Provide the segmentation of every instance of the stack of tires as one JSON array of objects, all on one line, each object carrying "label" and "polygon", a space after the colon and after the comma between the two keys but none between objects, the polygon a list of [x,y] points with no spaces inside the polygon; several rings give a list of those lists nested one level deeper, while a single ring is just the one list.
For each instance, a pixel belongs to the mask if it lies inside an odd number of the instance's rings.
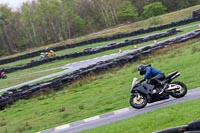
[{"label": "stack of tires", "polygon": [[192,16],[192,18],[199,18],[200,16],[200,10],[195,10],[197,11],[193,11]]},{"label": "stack of tires", "polygon": [[200,119],[196,120],[191,122],[187,125],[180,126],[166,129],[164,130],[153,132],[156,133],[200,133]]}]

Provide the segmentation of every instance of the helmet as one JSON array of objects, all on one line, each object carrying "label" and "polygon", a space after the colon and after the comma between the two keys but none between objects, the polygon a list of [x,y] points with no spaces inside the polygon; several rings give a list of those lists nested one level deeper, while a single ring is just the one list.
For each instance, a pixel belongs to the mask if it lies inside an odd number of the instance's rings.
[{"label": "helmet", "polygon": [[49,52],[50,51],[49,47],[46,47],[45,50],[45,52]]},{"label": "helmet", "polygon": [[140,75],[144,75],[146,72],[146,66],[144,64],[140,64],[137,68],[138,72],[139,70]]}]

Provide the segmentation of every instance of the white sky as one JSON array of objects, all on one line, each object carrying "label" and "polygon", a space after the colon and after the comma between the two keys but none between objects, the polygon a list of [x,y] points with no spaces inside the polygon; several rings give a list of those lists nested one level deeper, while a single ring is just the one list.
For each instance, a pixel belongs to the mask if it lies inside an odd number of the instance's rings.
[{"label": "white sky", "polygon": [[19,9],[23,2],[29,1],[33,1],[31,0],[0,0],[0,4],[6,4],[14,10]]}]

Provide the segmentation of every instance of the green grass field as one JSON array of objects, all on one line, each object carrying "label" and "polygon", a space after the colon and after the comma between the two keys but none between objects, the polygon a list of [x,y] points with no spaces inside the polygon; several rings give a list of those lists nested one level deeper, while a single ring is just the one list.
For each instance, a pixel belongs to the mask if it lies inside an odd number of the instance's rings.
[{"label": "green grass field", "polygon": [[[0,112],[0,131],[3,133],[18,133],[30,133],[43,130],[72,122],[97,115],[112,111],[123,108],[129,106],[129,102],[128,102],[130,94],[129,92],[131,83],[133,77],[140,77],[136,70],[136,66],[140,63],[150,63],[154,66],[162,70],[167,73],[169,73],[176,70],[180,71],[182,75],[177,79],[186,83],[189,89],[199,87],[200,82],[200,69],[199,71],[200,62],[198,62],[200,55],[200,42],[197,40],[193,40],[197,42],[190,41],[181,45],[182,47],[173,46],[164,50],[161,50],[151,56],[144,57],[139,61],[132,64],[127,65],[122,68],[114,69],[96,76],[92,76],[77,82],[70,86],[63,89],[63,90],[56,93],[51,93],[46,95],[38,96],[29,100],[23,100],[19,101],[10,107]],[[183,115],[184,111],[180,114]],[[161,126],[164,127],[165,125]]]},{"label": "green grass field", "polygon": [[[1,83],[0,89],[1,89],[15,85],[21,83],[31,80],[56,72],[62,71],[62,69],[58,69],[56,70],[39,73],[35,73],[35,72],[48,69],[51,68],[56,68],[62,66],[66,64],[83,60],[90,59],[114,53],[118,52],[119,49],[115,49],[113,50],[105,51],[103,52],[91,55],[84,56],[76,58],[69,59],[69,58],[63,60],[59,60],[51,62],[35,67],[18,71],[11,73],[8,74],[9,79],[8,77],[6,80],[0,80],[0,85]],[[181,32],[176,35],[175,35],[168,37],[162,38],[157,40],[158,42],[172,37],[186,33],[195,29],[197,29],[197,27],[195,26],[184,29],[183,32]],[[147,42],[141,43],[137,45],[138,47],[150,44],[154,43],[152,42],[154,41],[151,41]],[[129,50],[134,48],[133,44],[129,46],[123,47],[120,49],[125,50]],[[186,26],[195,25],[197,22],[189,25]],[[30,74],[30,73],[34,73],[35,74]],[[24,75],[27,75],[25,78]],[[13,62],[16,63],[18,62]],[[18,78],[19,77],[21,78]]]}]

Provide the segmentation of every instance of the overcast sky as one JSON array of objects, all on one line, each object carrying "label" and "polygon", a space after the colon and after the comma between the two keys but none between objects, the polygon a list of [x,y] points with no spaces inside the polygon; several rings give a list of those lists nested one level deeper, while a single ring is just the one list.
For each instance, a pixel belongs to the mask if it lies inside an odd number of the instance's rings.
[{"label": "overcast sky", "polygon": [[33,1],[31,0],[0,0],[0,4],[6,4],[10,7],[15,10],[16,9],[20,8],[20,6],[21,6],[23,2],[29,1]]}]

